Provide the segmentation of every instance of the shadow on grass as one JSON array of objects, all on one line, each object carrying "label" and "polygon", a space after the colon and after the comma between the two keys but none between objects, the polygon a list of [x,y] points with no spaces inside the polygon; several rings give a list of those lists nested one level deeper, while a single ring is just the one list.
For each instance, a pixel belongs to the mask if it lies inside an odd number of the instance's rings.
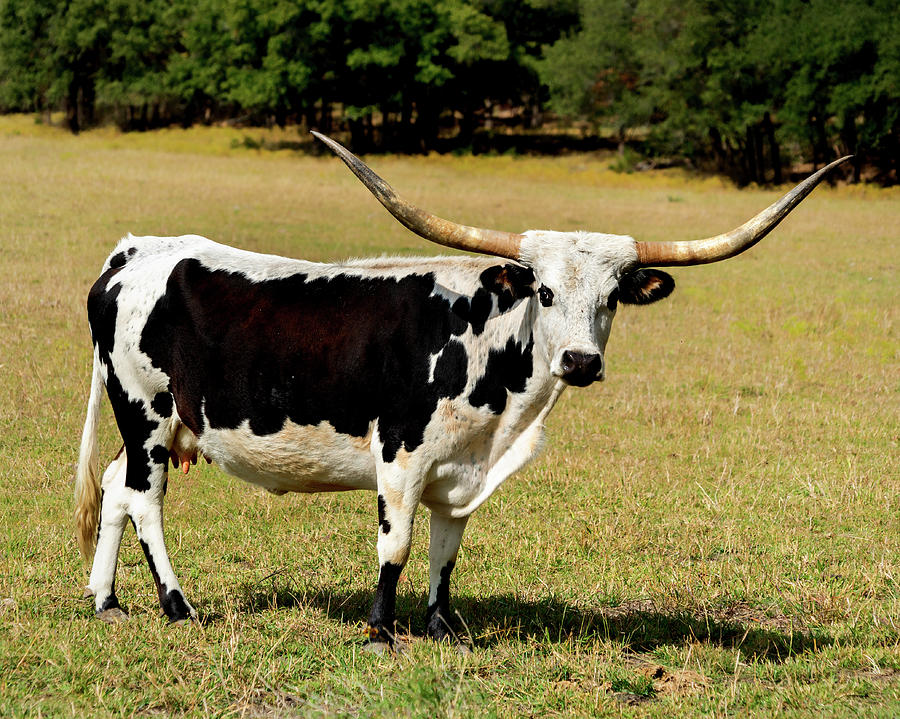
[{"label": "shadow on grass", "polygon": [[[646,600],[626,602],[616,606],[578,607],[553,598],[530,601],[508,594],[483,598],[461,597],[452,601],[451,606],[463,620],[461,634],[470,636],[473,646],[492,646],[501,642],[534,640],[547,643],[596,639],[617,642],[630,651],[647,652],[661,646],[701,642],[741,651],[743,656],[777,663],[796,655],[818,651],[834,642],[824,633],[795,626],[789,617],[769,617],[741,601],[713,608],[687,607],[663,609]],[[249,613],[295,607],[314,607],[334,621],[358,623],[366,621],[373,597],[372,592],[344,592],[332,587],[294,591],[289,587],[272,587],[267,593],[257,586],[247,587],[244,606]],[[398,624],[402,632],[408,625],[410,633],[421,635],[426,598],[400,592],[397,601]]]},{"label": "shadow on grass", "polygon": [[465,620],[478,642],[489,645],[510,636],[551,641],[592,638],[614,641],[635,652],[649,652],[660,646],[702,642],[732,649],[740,648],[744,656],[779,662],[791,656],[817,650],[834,642],[830,637],[791,627],[768,625],[747,615],[742,604],[714,608],[686,607],[671,610],[658,608],[648,601],[629,602],[613,607],[577,607],[552,598],[535,601],[523,601],[511,595],[501,595],[484,599],[462,598],[457,604],[457,610]]}]

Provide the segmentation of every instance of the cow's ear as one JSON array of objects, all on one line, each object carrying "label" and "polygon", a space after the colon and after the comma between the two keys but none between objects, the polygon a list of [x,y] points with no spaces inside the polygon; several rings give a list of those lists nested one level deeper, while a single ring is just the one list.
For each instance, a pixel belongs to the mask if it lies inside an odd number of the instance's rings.
[{"label": "cow's ear", "polygon": [[675,281],[671,275],[656,269],[640,269],[623,276],[619,281],[619,298],[622,303],[643,305],[652,303],[667,297],[675,289]]}]

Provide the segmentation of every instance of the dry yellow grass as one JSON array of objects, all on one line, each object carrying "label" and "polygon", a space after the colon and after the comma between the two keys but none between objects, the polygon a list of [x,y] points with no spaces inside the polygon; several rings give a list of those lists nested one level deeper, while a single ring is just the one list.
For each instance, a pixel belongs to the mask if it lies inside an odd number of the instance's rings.
[{"label": "dry yellow grass", "polygon": [[[244,131],[215,128],[124,136],[107,129],[74,137],[23,118],[0,118],[0,504],[0,715],[372,716],[376,715],[619,716],[724,715],[893,716],[900,712],[900,486],[897,466],[900,437],[900,295],[896,251],[900,209],[897,191],[822,187],[756,249],[722,265],[677,270],[675,295],[656,306],[619,312],[608,350],[608,382],[567,394],[552,416],[547,451],[475,514],[465,540],[452,591],[477,651],[468,659],[421,641],[399,662],[359,655],[359,636],[376,578],[374,498],[364,494],[271,497],[205,467],[169,484],[167,534],[174,565],[204,622],[179,631],[159,620],[152,580],[133,536],[124,545],[117,588],[133,619],[121,628],[98,624],[80,595],[85,576],[71,532],[71,478],[88,390],[90,346],[83,302],[103,260],[121,235],[198,233],[242,247],[320,260],[372,253],[437,253],[394,223],[337,160],[238,148]],[[658,240],[714,234],[739,223],[775,198],[775,191],[737,191],[718,181],[674,173],[616,176],[596,157],[561,158],[373,158],[372,163],[401,193],[445,217],[500,229],[587,228]],[[427,583],[423,523],[418,522],[412,559],[400,587],[399,617],[420,627]],[[107,455],[118,447],[110,411],[106,410],[100,439]]]}]

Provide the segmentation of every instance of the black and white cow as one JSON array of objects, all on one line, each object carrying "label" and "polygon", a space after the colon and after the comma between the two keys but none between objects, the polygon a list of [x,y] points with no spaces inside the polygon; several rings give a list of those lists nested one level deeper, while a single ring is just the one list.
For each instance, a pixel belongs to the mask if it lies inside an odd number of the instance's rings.
[{"label": "black and white cow", "polygon": [[[535,456],[542,442],[545,419],[564,389],[604,379],[604,350],[618,303],[647,304],[666,297],[675,287],[670,275],[645,266],[695,264],[727,258],[753,245],[810,192],[832,166],[822,169],[743,227],[718,237],[690,242],[640,243],[629,237],[585,232],[530,231],[520,235],[466,227],[442,220],[402,201],[379,177],[336,142],[321,136],[399,221],[428,240],[492,256],[358,260],[325,265],[244,251],[198,237],[125,237],[109,257],[87,300],[94,351],[92,383],[76,478],[76,529],[83,556],[94,559],[88,586],[98,617],[107,621],[125,619],[114,590],[118,552],[126,521],[132,521],[155,581],[161,605],[170,622],[188,620],[196,614],[184,596],[165,549],[162,511],[169,459],[185,468],[200,453],[228,473],[277,493],[367,489],[377,492],[379,578],[369,621],[369,640],[376,649],[393,644],[396,584],[409,555],[414,513],[421,502],[431,510],[427,635],[438,640],[449,635],[449,581],[467,519],[505,479]],[[104,385],[125,445],[98,482],[97,423]]]}]

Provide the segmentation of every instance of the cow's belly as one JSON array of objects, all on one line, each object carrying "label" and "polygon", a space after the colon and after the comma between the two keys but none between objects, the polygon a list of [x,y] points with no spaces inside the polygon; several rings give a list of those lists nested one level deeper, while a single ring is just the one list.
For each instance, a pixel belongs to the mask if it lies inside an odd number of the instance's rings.
[{"label": "cow's belly", "polygon": [[366,437],[354,437],[336,432],[327,422],[314,426],[299,426],[288,421],[278,433],[260,436],[252,433],[247,422],[236,429],[207,429],[198,440],[198,445],[203,454],[229,474],[272,491],[281,492],[314,492],[365,489],[375,490],[375,464],[370,452],[371,433]]}]

